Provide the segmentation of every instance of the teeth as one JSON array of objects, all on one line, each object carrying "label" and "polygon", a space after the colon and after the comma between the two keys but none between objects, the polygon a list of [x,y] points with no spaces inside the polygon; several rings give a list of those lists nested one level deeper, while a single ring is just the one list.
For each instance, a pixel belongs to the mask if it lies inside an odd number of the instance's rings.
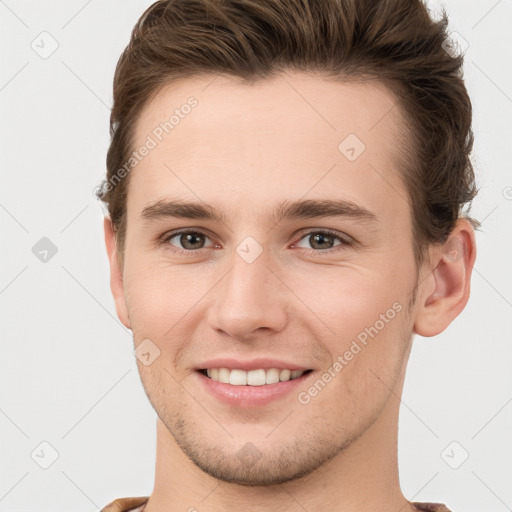
[{"label": "teeth", "polygon": [[233,385],[246,385],[247,383],[247,372],[246,372],[242,370],[234,369],[230,371],[229,379],[229,383]]},{"label": "teeth", "polygon": [[272,384],[276,383],[280,381],[280,370],[274,368],[272,369],[268,369],[266,372],[265,384]]},{"label": "teeth", "polygon": [[217,380],[222,383],[230,383],[230,370],[229,370],[226,368],[220,368],[218,371],[218,378]]},{"label": "teeth", "polygon": [[[260,370],[252,370],[248,372],[247,373],[247,384],[249,385],[256,386],[265,385],[266,381],[266,371],[262,369],[258,369]],[[234,370],[233,369],[232,374]]]},{"label": "teeth", "polygon": [[213,380],[223,383],[228,383],[232,385],[242,385],[259,386],[267,384],[272,384],[295,379],[303,375],[305,372],[301,370],[278,369],[274,368],[266,370],[264,369],[259,369],[248,371],[238,369],[218,368],[212,368],[206,370],[208,376]]}]

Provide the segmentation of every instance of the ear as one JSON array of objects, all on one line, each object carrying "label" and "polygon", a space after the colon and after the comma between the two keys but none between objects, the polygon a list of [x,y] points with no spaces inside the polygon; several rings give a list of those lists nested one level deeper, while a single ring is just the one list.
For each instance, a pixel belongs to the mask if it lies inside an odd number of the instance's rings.
[{"label": "ear", "polygon": [[430,261],[430,267],[426,269],[429,274],[423,280],[421,290],[419,294],[415,319],[414,330],[417,334],[426,337],[434,336],[444,331],[466,306],[470,292],[470,280],[476,256],[476,248],[475,233],[471,224],[465,219],[458,219],[454,229],[444,244],[437,246],[433,249]]},{"label": "ear", "polygon": [[110,267],[110,286],[113,296],[118,317],[124,326],[131,329],[131,325],[129,320],[124,291],[123,277],[119,262],[115,233],[110,219],[106,217],[104,219],[104,227],[105,241]]}]

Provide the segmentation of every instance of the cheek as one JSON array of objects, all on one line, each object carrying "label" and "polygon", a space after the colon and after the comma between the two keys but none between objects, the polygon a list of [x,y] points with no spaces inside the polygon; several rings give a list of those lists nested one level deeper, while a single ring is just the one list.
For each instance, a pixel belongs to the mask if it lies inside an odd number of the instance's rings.
[{"label": "cheek", "polygon": [[127,301],[127,305],[134,335],[136,339],[148,338],[152,339],[164,349],[171,346],[174,339],[187,340],[205,316],[209,293],[215,293],[214,286],[220,277],[210,267],[193,265],[172,265],[167,262],[147,260],[143,262],[132,261],[132,265],[126,269],[125,280],[125,290]]},{"label": "cheek", "polygon": [[345,324],[339,323],[339,331],[343,333],[328,344],[327,348],[332,356],[332,364],[321,373],[310,388],[302,390],[301,403],[310,403],[313,409],[319,413],[331,409],[335,423],[350,428],[370,422],[386,404],[401,372],[406,344],[406,331],[404,327],[408,321],[406,309],[395,303],[395,308],[382,309],[385,320],[380,319],[380,312],[375,321],[375,315],[369,315],[363,310],[353,310],[354,318],[347,315]]},{"label": "cheek", "polygon": [[[380,270],[371,270],[367,268],[344,268],[332,266],[310,270],[307,280],[297,276],[289,276],[287,281],[292,283],[291,287],[302,301],[291,298],[298,308],[313,318],[322,329],[319,333],[320,336],[331,337],[341,343],[341,347],[366,329],[372,326],[391,308],[396,301],[401,302],[400,289],[406,287],[390,280],[390,273]],[[388,316],[393,317],[395,312],[391,310]]]},{"label": "cheek", "polygon": [[[392,382],[395,374],[401,363],[407,335],[407,277],[395,278],[392,271],[388,272],[350,269],[338,270],[337,275],[333,274],[322,287],[302,285],[297,291],[297,295],[307,298],[307,303],[322,322],[312,316],[314,323],[323,327],[316,334],[317,342],[322,344],[331,357],[333,364],[338,363],[333,373],[336,375],[334,387],[340,386],[342,395],[358,396],[362,393],[369,393],[383,383],[378,384],[376,374],[386,382]],[[363,386],[358,390],[352,387],[359,387],[358,383],[366,383],[366,392]],[[314,276],[308,282],[315,282]]]},{"label": "cheek", "polygon": [[173,273],[146,263],[138,266],[133,265],[126,269],[124,282],[127,305],[134,333],[138,332],[148,337],[154,336],[159,337],[173,326],[177,319],[185,314],[186,295],[189,293],[176,272]]}]

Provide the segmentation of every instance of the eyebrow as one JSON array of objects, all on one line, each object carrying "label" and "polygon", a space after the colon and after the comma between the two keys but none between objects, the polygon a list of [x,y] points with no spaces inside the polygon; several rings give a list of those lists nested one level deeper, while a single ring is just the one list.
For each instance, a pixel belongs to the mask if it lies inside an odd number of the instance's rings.
[{"label": "eyebrow", "polygon": [[[271,220],[276,223],[291,219],[310,219],[328,217],[350,218],[367,223],[378,223],[379,219],[375,213],[349,200],[341,200],[323,199],[321,200],[308,200],[286,201],[279,204],[274,210]],[[170,218],[195,219],[213,220],[223,223],[227,223],[228,215],[224,210],[217,210],[210,205],[200,202],[190,202],[178,200],[165,199],[146,205],[141,212],[141,217],[145,220],[156,220]]]}]

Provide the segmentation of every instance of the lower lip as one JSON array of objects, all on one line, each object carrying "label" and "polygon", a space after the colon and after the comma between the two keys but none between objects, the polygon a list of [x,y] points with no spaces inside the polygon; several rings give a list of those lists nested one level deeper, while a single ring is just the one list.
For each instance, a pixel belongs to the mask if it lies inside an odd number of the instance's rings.
[{"label": "lower lip", "polygon": [[262,406],[284,397],[294,392],[297,392],[297,388],[305,383],[305,382],[314,372],[312,371],[297,378],[292,380],[258,386],[242,385],[238,386],[215,381],[208,377],[197,371],[196,373],[208,392],[221,401],[230,405],[238,407],[251,407]]}]

